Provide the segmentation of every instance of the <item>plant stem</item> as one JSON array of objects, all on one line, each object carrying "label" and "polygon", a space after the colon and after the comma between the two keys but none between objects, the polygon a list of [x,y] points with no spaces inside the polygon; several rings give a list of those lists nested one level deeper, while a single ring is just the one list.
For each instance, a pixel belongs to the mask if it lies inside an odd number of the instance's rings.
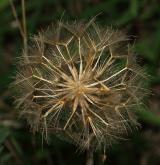
[{"label": "plant stem", "polygon": [[86,154],[86,165],[94,165],[93,153],[93,149],[91,147],[87,149]]}]

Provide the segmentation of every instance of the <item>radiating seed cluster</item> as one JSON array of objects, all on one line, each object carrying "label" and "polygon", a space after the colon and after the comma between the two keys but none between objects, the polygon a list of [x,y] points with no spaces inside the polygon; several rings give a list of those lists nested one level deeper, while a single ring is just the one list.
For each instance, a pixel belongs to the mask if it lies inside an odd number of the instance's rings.
[{"label": "radiating seed cluster", "polygon": [[45,132],[47,137],[51,132],[71,142],[78,144],[80,148],[84,149],[92,146],[96,149],[110,144],[115,140],[121,138],[131,129],[133,125],[137,125],[134,109],[140,104],[142,96],[141,80],[143,76],[143,70],[136,64],[134,55],[127,43],[128,37],[119,31],[115,31],[107,27],[102,28],[93,21],[88,22],[90,23],[76,22],[71,24],[59,22],[54,26],[44,32],[42,32],[32,38],[31,39],[27,48],[19,62],[19,67],[14,85],[16,90],[16,105],[21,110],[21,114],[27,119],[33,131]]}]

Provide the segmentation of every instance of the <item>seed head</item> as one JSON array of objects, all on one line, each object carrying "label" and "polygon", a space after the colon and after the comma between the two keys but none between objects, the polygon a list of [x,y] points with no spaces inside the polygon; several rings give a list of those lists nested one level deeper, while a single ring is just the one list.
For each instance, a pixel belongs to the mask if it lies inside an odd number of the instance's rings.
[{"label": "seed head", "polygon": [[136,64],[135,57],[127,43],[129,38],[120,31],[116,31],[107,27],[99,27],[93,20],[88,23],[83,22],[70,24],[66,23],[58,22],[56,26],[52,26],[47,30],[31,38],[27,50],[20,59],[18,71],[15,82],[16,96],[16,104],[19,109],[21,114],[27,119],[33,131],[46,132],[46,138],[51,132],[68,141],[78,144],[80,148],[84,149],[92,146],[96,149],[111,144],[115,140],[121,138],[131,129],[133,125],[137,125],[135,112],[135,108],[141,103],[142,93],[141,80],[143,76],[143,70]]}]

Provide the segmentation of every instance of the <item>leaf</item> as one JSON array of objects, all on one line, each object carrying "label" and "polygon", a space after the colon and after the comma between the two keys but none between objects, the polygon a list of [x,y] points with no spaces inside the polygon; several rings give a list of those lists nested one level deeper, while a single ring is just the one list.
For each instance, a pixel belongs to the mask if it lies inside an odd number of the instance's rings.
[{"label": "leaf", "polygon": [[136,0],[131,0],[130,5],[130,11],[132,15],[132,16],[136,17],[138,13],[138,6],[139,8],[138,1]]},{"label": "leaf", "polygon": [[4,148],[4,146],[0,146],[0,154],[1,154]]},{"label": "leaf", "polygon": [[3,165],[7,164],[7,163],[11,157],[12,157],[10,153],[6,153],[8,154],[4,154],[4,155],[0,157],[0,164]]},{"label": "leaf", "polygon": [[19,155],[22,155],[23,154],[22,149],[20,145],[16,139],[17,138],[12,137],[11,142],[12,140],[12,143],[16,150]]},{"label": "leaf", "polygon": [[9,131],[7,128],[0,127],[0,144],[2,144],[9,135],[10,132]]},{"label": "leaf", "polygon": [[155,125],[160,126],[160,116],[158,116],[155,114],[154,114],[149,110],[148,110],[141,106],[140,110],[137,110],[137,112],[141,120],[147,123]]},{"label": "leaf", "polygon": [[0,0],[0,12],[2,10],[9,4],[9,0]]}]

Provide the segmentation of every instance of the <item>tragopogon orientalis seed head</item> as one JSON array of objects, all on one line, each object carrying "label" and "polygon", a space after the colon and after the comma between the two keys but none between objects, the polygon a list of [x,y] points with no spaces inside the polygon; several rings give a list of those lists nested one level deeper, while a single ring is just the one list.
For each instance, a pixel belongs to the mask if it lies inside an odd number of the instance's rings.
[{"label": "tragopogon orientalis seed head", "polygon": [[136,64],[135,57],[127,43],[129,38],[123,33],[107,27],[102,28],[92,20],[89,23],[77,22],[70,24],[58,22],[56,26],[51,26],[47,31],[42,32],[30,39],[27,49],[24,53],[20,60],[18,71],[14,85],[17,92],[16,99],[17,107],[21,110],[21,114],[28,119],[30,125],[33,131],[46,132],[46,136],[51,133],[54,133],[58,136],[62,137],[67,140],[77,144],[83,149],[93,146],[95,149],[103,147],[115,140],[123,137],[133,125],[137,125],[134,109],[141,103],[142,93],[143,89],[141,86],[143,74],[143,70]]}]

